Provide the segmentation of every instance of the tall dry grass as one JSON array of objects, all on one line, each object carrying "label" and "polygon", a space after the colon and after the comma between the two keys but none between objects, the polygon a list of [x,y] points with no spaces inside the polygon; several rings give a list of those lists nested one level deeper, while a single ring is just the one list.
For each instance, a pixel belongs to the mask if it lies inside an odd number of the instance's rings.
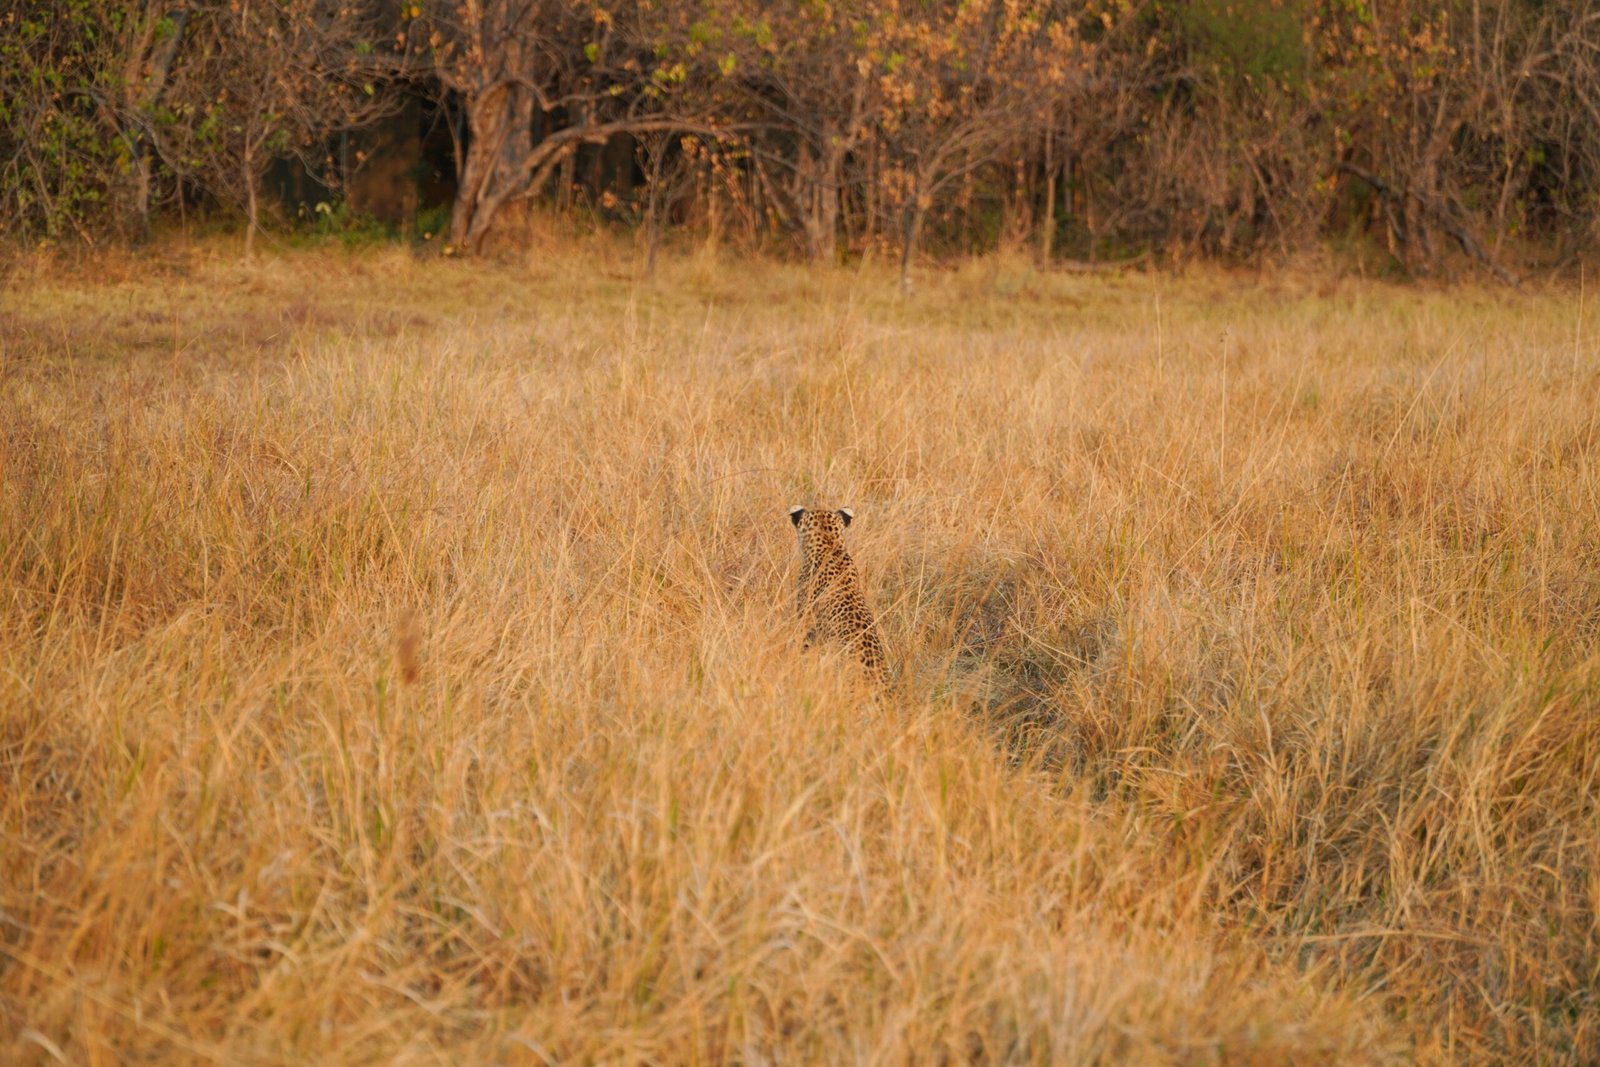
[{"label": "tall dry grass", "polygon": [[[620,250],[585,243],[502,267],[296,252],[247,269],[210,246],[15,273],[0,335],[0,1056],[12,1062],[1339,1062],[1593,1062],[1600,1054],[1600,400],[1600,358],[1582,293],[1413,290],[1280,279],[1043,276],[1002,259],[944,274],[901,301],[889,275],[679,258],[643,281]],[[851,540],[896,666],[891,692],[874,702],[836,654],[802,655],[791,613],[791,502],[855,505]]]}]

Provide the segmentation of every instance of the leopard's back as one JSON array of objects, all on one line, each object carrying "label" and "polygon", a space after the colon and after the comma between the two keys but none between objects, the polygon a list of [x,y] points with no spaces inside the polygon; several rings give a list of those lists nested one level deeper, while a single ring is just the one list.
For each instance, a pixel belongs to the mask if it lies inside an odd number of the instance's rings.
[{"label": "leopard's back", "polygon": [[887,680],[887,661],[877,623],[865,597],[857,569],[844,544],[843,532],[854,516],[849,509],[828,510],[797,507],[790,510],[790,517],[797,530],[802,557],[796,601],[799,614],[808,627],[808,645],[820,640],[842,646],[852,653],[869,677],[880,684]]}]

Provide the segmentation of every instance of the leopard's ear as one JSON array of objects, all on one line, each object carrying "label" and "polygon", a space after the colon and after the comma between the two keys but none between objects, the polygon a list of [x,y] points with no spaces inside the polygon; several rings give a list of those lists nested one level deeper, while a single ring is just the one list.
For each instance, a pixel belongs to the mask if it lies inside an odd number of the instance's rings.
[{"label": "leopard's ear", "polygon": [[840,508],[837,513],[840,516],[844,526],[848,527],[853,519],[853,510],[849,508]]},{"label": "leopard's ear", "polygon": [[788,513],[792,523],[796,526],[798,526],[802,517],[806,510],[804,506],[795,506],[790,509]]}]

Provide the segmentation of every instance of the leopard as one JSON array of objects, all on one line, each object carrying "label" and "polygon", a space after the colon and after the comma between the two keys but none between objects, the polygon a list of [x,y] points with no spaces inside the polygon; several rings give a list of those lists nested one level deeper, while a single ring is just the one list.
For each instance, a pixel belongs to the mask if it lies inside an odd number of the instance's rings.
[{"label": "leopard", "polygon": [[844,543],[844,532],[855,516],[850,507],[828,510],[794,506],[788,513],[798,533],[801,562],[798,584],[797,609],[801,621],[809,628],[804,647],[811,648],[820,640],[842,645],[857,659],[869,680],[881,687],[887,683],[888,670],[884,649],[875,618],[863,593],[857,568]]}]

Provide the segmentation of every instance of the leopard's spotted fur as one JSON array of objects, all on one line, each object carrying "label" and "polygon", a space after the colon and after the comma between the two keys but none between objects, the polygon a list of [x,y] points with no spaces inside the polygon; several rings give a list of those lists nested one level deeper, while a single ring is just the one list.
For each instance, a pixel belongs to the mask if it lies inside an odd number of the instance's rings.
[{"label": "leopard's spotted fur", "polygon": [[843,532],[854,516],[850,509],[824,510],[795,507],[789,513],[798,535],[801,558],[797,604],[800,617],[808,626],[807,647],[819,640],[835,642],[850,650],[859,660],[869,677],[881,685],[887,680],[887,664],[875,620],[865,600],[856,567],[844,545]]}]

